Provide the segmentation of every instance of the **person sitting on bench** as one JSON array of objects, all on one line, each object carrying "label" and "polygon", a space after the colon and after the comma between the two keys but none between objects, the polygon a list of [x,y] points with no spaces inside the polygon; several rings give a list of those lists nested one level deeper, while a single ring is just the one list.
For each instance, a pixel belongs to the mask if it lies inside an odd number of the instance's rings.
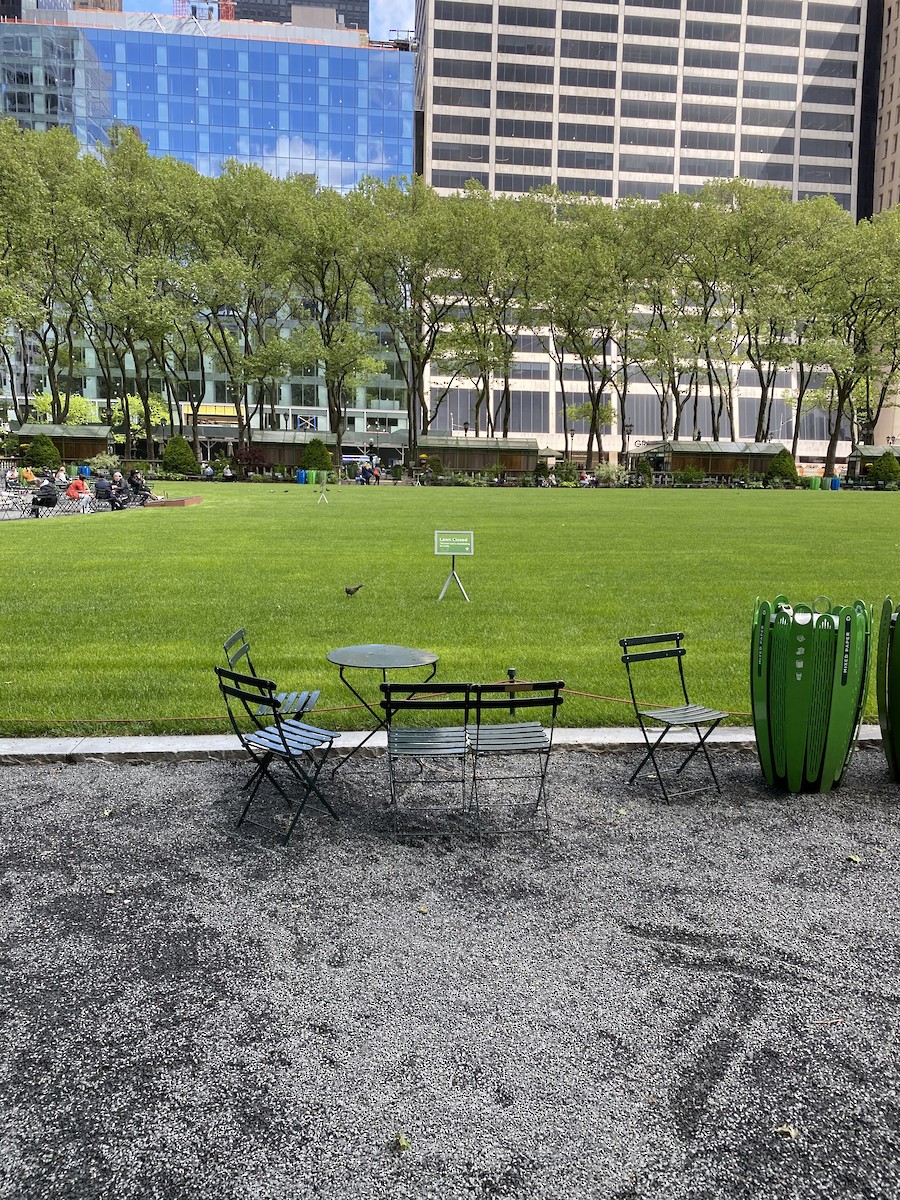
[{"label": "person sitting on bench", "polygon": [[38,518],[40,507],[52,508],[56,506],[58,497],[57,489],[51,478],[45,478],[40,484],[32,496],[31,503],[31,516]]}]

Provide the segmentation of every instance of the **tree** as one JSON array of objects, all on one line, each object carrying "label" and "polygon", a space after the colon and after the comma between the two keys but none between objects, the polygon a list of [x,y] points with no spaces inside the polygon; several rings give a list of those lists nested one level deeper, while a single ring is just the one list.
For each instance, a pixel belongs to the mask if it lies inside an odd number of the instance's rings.
[{"label": "tree", "polygon": [[773,458],[766,473],[766,481],[771,482],[776,479],[795,487],[799,482],[799,477],[794,459],[789,450],[783,447]]},{"label": "tree", "polygon": [[334,191],[310,186],[310,181],[296,178],[287,180],[278,239],[288,286],[288,303],[297,328],[286,341],[285,351],[294,370],[319,363],[325,380],[330,429],[336,438],[333,459],[336,471],[341,467],[343,438],[347,425],[347,410],[355,401],[355,390],[382,367],[373,354],[378,342],[370,330],[369,294],[361,273],[361,260],[356,241],[356,217],[349,199]]},{"label": "tree", "polygon": [[315,470],[331,470],[333,465],[332,457],[322,439],[314,438],[309,441],[304,448],[301,465],[304,469]]},{"label": "tree", "polygon": [[59,451],[49,436],[45,434],[37,434],[31,440],[30,444],[23,450],[23,464],[27,466],[40,467],[58,468],[61,462]]},{"label": "tree", "polygon": [[[73,394],[69,398],[68,410],[63,424],[75,426],[92,424],[96,423],[97,418],[95,402],[80,395]],[[32,405],[36,413],[51,418],[53,409],[53,400],[51,395],[46,392],[35,393],[32,399]]]},{"label": "tree", "polygon": [[163,469],[170,473],[190,475],[196,475],[199,469],[197,460],[190,445],[185,438],[179,435],[175,435],[168,442],[165,448],[162,463]]},{"label": "tree", "polygon": [[419,175],[409,181],[363,180],[355,207],[360,213],[360,272],[372,292],[372,318],[387,329],[406,384],[407,396],[409,462],[415,460],[418,431],[427,432],[430,419],[430,403],[425,387],[425,371],[435,355],[454,304],[454,296],[447,277],[446,203]]},{"label": "tree", "polygon": [[871,465],[866,475],[867,480],[874,482],[889,483],[900,483],[900,463],[893,452],[888,450]]}]

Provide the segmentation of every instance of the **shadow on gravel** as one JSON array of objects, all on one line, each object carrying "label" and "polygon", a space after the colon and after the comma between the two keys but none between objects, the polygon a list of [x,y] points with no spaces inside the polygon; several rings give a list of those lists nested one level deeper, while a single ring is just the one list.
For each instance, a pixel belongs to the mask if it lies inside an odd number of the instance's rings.
[{"label": "shadow on gravel", "polygon": [[3,1025],[0,1199],[198,1198],[614,1198],[618,1200],[776,1200],[894,1198],[900,1194],[897,1025],[900,1014],[898,796],[875,752],[858,755],[841,790],[830,796],[783,797],[767,791],[751,758],[718,754],[723,789],[670,804],[626,786],[628,759],[607,755],[559,754],[552,783],[553,836],[479,842],[457,836],[397,845],[391,838],[382,764],[349,765],[333,786],[341,823],[310,810],[287,849],[258,828],[233,829],[244,766],[211,763],[115,768],[101,764],[0,770],[0,942]]}]

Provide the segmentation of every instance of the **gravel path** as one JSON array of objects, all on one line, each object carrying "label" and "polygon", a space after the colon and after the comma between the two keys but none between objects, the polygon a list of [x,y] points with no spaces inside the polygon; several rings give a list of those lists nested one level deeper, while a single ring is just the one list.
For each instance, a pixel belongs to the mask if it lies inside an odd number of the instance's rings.
[{"label": "gravel path", "polygon": [[384,764],[360,763],[339,773],[332,793],[344,816],[340,824],[310,812],[287,850],[258,829],[232,830],[243,767],[217,763],[116,767],[100,764],[0,768],[0,1003],[4,1033],[0,1064],[0,1197],[4,1200],[179,1198],[542,1198],[838,1200],[900,1196],[898,794],[877,752],[861,752],[840,793],[788,798],[767,792],[752,756],[718,753],[724,791],[664,805],[624,784],[631,756],[559,754],[553,771],[553,839],[512,838],[484,845],[461,838],[395,845],[384,812]]}]

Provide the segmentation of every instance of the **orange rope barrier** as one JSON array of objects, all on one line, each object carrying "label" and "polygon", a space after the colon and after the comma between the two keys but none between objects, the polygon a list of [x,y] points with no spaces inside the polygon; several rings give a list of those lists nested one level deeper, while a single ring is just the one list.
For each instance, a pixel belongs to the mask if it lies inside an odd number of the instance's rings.
[{"label": "orange rope barrier", "polygon": [[[149,717],[129,718],[116,717],[104,718],[82,719],[75,718],[60,720],[60,724],[93,726],[115,724],[134,724],[192,722],[227,722],[226,715],[198,716]],[[605,702],[631,705],[631,700],[627,698],[615,697],[564,688],[566,694]],[[54,724],[46,718],[0,717],[0,723],[25,724]],[[339,706],[315,708],[315,714],[345,712],[366,708],[361,704]],[[750,717],[752,713],[739,710],[725,710],[727,715]],[[644,701],[648,706],[665,707],[653,701]],[[506,683],[507,679],[495,682]],[[516,681],[520,684],[525,681]]]}]

